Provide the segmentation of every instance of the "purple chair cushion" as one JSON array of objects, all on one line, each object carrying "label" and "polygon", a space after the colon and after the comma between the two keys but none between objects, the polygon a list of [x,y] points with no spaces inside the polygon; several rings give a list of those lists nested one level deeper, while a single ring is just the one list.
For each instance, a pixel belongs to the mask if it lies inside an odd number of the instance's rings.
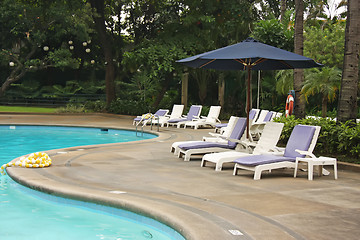
[{"label": "purple chair cushion", "polygon": [[215,127],[218,128],[227,127],[228,123],[224,123],[220,124],[216,124]]},{"label": "purple chair cushion", "polygon": [[[239,140],[243,134],[245,130],[246,126],[246,118],[239,118],[235,125],[229,138],[234,139],[235,139]],[[236,142],[228,141],[228,144],[231,148],[235,148],[237,144]]]},{"label": "purple chair cushion", "polygon": [[176,123],[184,121],[187,121],[187,119],[171,119],[167,121],[169,122],[167,123]]},{"label": "purple chair cushion", "polygon": [[[204,148],[221,147],[219,148],[233,149],[235,148],[237,143],[230,141],[229,140],[227,144],[223,143],[210,142],[202,141],[198,141],[200,142],[196,142],[180,144],[178,147],[183,150],[195,149]],[[246,118],[239,118],[230,136],[230,138],[235,139],[241,139],[239,138],[243,135],[246,125]]]},{"label": "purple chair cushion", "polygon": [[300,125],[296,125],[293,130],[287,143],[284,154],[284,157],[296,158],[297,157],[305,157],[305,155],[302,155],[295,151],[297,149],[307,151],[313,138],[315,131],[315,127],[313,126]]},{"label": "purple chair cushion", "polygon": [[186,120],[188,121],[192,121],[194,118],[194,116],[199,116],[200,107],[198,106],[191,106],[187,115]]},{"label": "purple chair cushion", "polygon": [[218,147],[222,148],[231,149],[229,145],[224,143],[209,142],[203,141],[198,141],[200,142],[186,143],[179,145],[179,148],[184,150],[195,149],[209,148]]},{"label": "purple chair cushion", "polygon": [[168,111],[163,109],[159,109],[154,115],[160,116],[164,116]]},{"label": "purple chair cushion", "polygon": [[[163,109],[159,109],[154,115],[160,116],[164,116],[168,111]],[[139,117],[137,117],[133,119],[135,120],[133,121],[139,121],[143,118]]]},{"label": "purple chair cushion", "polygon": [[168,123],[176,123],[184,121],[192,121],[193,118],[194,120],[194,116],[198,116],[199,115],[200,107],[198,106],[191,106],[187,115],[186,118],[172,119],[168,120]]},{"label": "purple chair cushion", "polygon": [[267,122],[270,121],[271,118],[273,114],[274,113],[270,111],[270,112],[267,113],[263,121],[263,122]]},{"label": "purple chair cushion", "polygon": [[263,154],[265,155],[256,155],[245,157],[237,158],[239,159],[234,160],[234,162],[242,165],[251,166],[256,166],[260,165],[273,163],[287,161],[293,162],[297,159],[296,158],[282,157],[284,156],[269,155]]},{"label": "purple chair cushion", "polygon": [[254,119],[256,114],[256,112],[253,108],[251,111],[250,109],[249,115],[249,119]]},{"label": "purple chair cushion", "polygon": [[138,117],[134,118],[134,121],[140,121],[141,119],[141,117]]}]

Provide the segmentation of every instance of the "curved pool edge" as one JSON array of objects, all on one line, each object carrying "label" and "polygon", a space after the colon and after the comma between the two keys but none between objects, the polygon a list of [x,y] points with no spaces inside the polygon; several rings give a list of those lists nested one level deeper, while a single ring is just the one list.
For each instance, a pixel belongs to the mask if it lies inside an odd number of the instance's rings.
[{"label": "curved pool edge", "polygon": [[[354,212],[359,205],[357,199],[359,188],[360,175],[349,171],[340,171],[338,180],[334,180],[332,174],[308,182],[306,173],[299,172],[299,176],[295,179],[291,170],[274,171],[263,176],[261,181],[253,181],[251,173],[243,171],[237,176],[232,176],[231,167],[215,173],[213,166],[199,168],[199,161],[185,162],[168,152],[172,142],[177,141],[200,139],[211,130],[207,129],[194,130],[170,128],[162,128],[161,132],[165,136],[163,140],[158,139],[150,142],[104,146],[77,151],[68,151],[67,155],[53,152],[55,161],[52,167],[44,169],[9,168],[9,172],[25,184],[52,192],[87,199],[91,201],[104,201],[104,204],[123,206],[131,210],[142,212],[176,229],[189,240],[228,239],[266,239],[270,236],[274,239],[313,239],[331,235],[335,239],[356,239],[358,235],[359,218],[354,218]],[[0,115],[0,123],[12,124],[19,123],[57,124],[106,127],[125,127],[131,129],[132,117],[91,115],[82,116],[50,115]],[[240,230],[244,236],[230,234],[228,230]],[[128,194],[114,194],[109,191],[124,191]]]},{"label": "curved pool edge", "polygon": [[[202,239],[195,233],[198,231],[193,231],[191,226],[186,227],[186,219],[196,219],[196,216],[187,216],[179,218],[179,208],[172,214],[167,211],[165,215],[163,210],[157,210],[153,208],[156,201],[152,200],[151,203],[144,204],[144,198],[140,196],[132,196],[132,199],[119,199],[115,194],[105,194],[101,191],[89,191],[88,189],[80,188],[76,189],[72,186],[70,191],[69,185],[60,186],[59,184],[49,184],[49,178],[43,181],[36,178],[41,176],[33,173],[36,171],[41,171],[49,168],[37,169],[30,169],[34,172],[25,172],[26,168],[19,168],[11,167],[7,169],[8,176],[17,183],[28,188],[58,197],[70,199],[78,201],[87,202],[125,210],[148,217],[168,226],[176,231],[187,239]],[[84,153],[89,150],[117,147],[128,145],[156,144],[158,142],[163,142],[172,138],[170,134],[165,134],[152,130],[147,129],[143,132],[157,135],[157,137],[150,139],[144,139],[132,142],[114,143],[78,146],[64,148],[45,150],[55,162],[58,155],[66,152],[68,154],[80,150]],[[85,125],[81,124],[67,124],[45,123],[20,123],[12,124],[0,123],[0,125],[19,126],[50,126],[63,127],[102,128],[96,124]],[[119,130],[135,131],[132,127],[115,127],[104,127]],[[11,161],[16,161],[24,156],[19,156]],[[199,219],[199,222],[204,222],[204,219]]]},{"label": "curved pool edge", "polygon": [[[120,208],[144,215],[161,222],[176,230],[188,240],[229,239],[253,239],[246,233],[252,229],[256,232],[257,228],[252,222],[257,221],[257,225],[267,229],[274,229],[273,225],[236,207],[216,201],[212,201],[206,197],[198,197],[196,193],[183,193],[191,188],[192,182],[184,178],[182,174],[198,175],[201,171],[196,161],[186,162],[173,156],[169,151],[172,142],[177,141],[200,139],[208,133],[209,129],[200,129],[196,130],[169,128],[162,128],[157,138],[135,142],[94,145],[88,148],[76,147],[64,149],[67,154],[59,154],[63,149],[59,149],[47,151],[53,161],[53,165],[48,168],[37,169],[15,168],[7,168],[8,173],[16,182],[36,190],[62,197]],[[119,121],[117,117],[109,123],[109,116],[105,116],[105,121],[99,121],[97,114],[90,122],[88,114],[77,123],[73,117],[69,123],[66,115],[56,116],[56,121],[53,120],[54,116],[40,116],[32,115],[30,120],[28,115],[24,115],[25,119],[15,122],[19,124],[32,125],[35,121],[37,125],[47,125],[109,128],[134,129],[131,124],[132,117],[128,117]],[[109,169],[107,165],[112,164],[113,155],[124,157],[124,161]],[[292,239],[292,237],[275,227],[275,235],[282,239]],[[165,181],[160,180],[148,186],[147,181],[151,181],[163,172],[165,170],[166,177]],[[123,178],[130,171],[130,180],[126,183],[130,186],[110,183],[115,179],[120,183],[124,179],[129,180],[129,175]],[[108,192],[119,190],[119,185],[121,192],[125,187],[126,194],[117,195]],[[117,169],[119,174],[106,178],[107,174],[113,173],[113,169]],[[231,234],[229,230],[241,231],[241,235]],[[137,177],[142,180],[142,184],[134,183]],[[171,181],[174,186],[166,186],[167,181]],[[187,166],[196,164],[196,169]],[[148,169],[154,170],[155,172],[148,173]],[[137,166],[134,170],[134,161]],[[170,170],[170,175],[166,172]],[[205,179],[197,178],[201,181]],[[176,172],[181,171],[180,175]],[[96,169],[92,167],[96,165]]]},{"label": "curved pool edge", "polygon": [[[25,168],[7,168],[7,172],[10,178],[19,184],[28,188],[58,197],[97,204],[110,207],[117,208],[139,214],[157,221],[173,229],[183,236],[188,240],[193,240],[208,239],[217,235],[221,238],[225,235],[220,234],[223,230],[212,222],[188,210],[182,208],[187,205],[177,204],[160,198],[131,193],[122,194],[120,199],[118,194],[109,193],[112,191],[103,191],[64,184],[60,182],[55,182],[46,174],[41,173],[41,169],[32,169],[31,173]],[[217,234],[213,234],[210,230],[208,234],[204,234],[196,228],[194,228],[194,221],[201,225],[209,227],[213,230],[217,230]],[[56,155],[51,155],[60,149],[53,151],[48,151],[53,160],[56,161]],[[190,223],[189,225],[189,219],[191,219]]]}]

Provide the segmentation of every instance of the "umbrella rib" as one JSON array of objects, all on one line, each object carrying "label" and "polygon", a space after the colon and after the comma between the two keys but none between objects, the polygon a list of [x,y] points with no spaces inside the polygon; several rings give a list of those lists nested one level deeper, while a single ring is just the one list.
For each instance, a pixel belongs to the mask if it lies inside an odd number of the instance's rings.
[{"label": "umbrella rib", "polygon": [[280,62],[281,62],[285,65],[289,67],[291,69],[295,68],[293,67],[285,62],[286,61],[280,60]]},{"label": "umbrella rib", "polygon": [[240,59],[233,59],[236,61],[242,64],[243,64],[244,67],[244,71],[247,65],[248,65],[244,60]]},{"label": "umbrella rib", "polygon": [[267,60],[268,59],[263,58],[259,58],[258,60],[251,64],[253,65],[253,66],[263,62]]},{"label": "umbrella rib", "polygon": [[199,67],[200,68],[201,68],[215,61],[217,59],[212,59],[211,61],[207,62]]}]

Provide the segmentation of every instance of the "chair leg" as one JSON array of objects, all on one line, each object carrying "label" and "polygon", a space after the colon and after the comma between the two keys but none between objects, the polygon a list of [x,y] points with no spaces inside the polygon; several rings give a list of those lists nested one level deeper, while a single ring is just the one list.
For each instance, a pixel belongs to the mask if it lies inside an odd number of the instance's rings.
[{"label": "chair leg", "polygon": [[298,160],[296,160],[294,172],[294,178],[296,178],[297,174],[298,166],[298,162],[299,164]]},{"label": "chair leg", "polygon": [[308,162],[308,180],[313,180],[313,164],[310,162]]},{"label": "chair leg", "polygon": [[254,180],[260,180],[261,176],[262,170],[258,169],[256,169],[254,173]]},{"label": "chair leg", "polygon": [[206,165],[206,160],[202,159],[201,164],[200,166],[203,167],[207,166]]},{"label": "chair leg", "polygon": [[335,160],[334,167],[334,176],[336,180],[338,178],[337,173],[337,164]]},{"label": "chair leg", "polygon": [[216,163],[215,170],[216,171],[221,171],[222,169],[222,163]]},{"label": "chair leg", "polygon": [[233,174],[234,176],[237,175],[237,169],[238,171],[236,163],[234,167]]}]

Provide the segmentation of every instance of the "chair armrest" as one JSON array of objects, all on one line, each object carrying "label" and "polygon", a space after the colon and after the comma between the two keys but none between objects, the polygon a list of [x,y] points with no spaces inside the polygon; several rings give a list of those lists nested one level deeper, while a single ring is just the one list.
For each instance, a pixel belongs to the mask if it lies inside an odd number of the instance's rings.
[{"label": "chair armrest", "polygon": [[277,152],[284,152],[285,150],[285,148],[281,147],[274,147],[272,150],[272,151]]},{"label": "chair armrest", "polygon": [[209,132],[209,136],[210,135],[214,137],[218,137],[223,136],[221,134],[217,133]]},{"label": "chair armrest", "polygon": [[305,155],[305,157],[316,158],[316,157],[312,152],[300,150],[298,149],[294,150],[300,154]]}]

